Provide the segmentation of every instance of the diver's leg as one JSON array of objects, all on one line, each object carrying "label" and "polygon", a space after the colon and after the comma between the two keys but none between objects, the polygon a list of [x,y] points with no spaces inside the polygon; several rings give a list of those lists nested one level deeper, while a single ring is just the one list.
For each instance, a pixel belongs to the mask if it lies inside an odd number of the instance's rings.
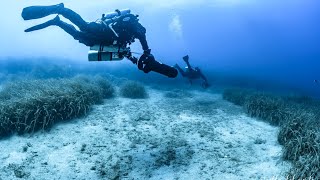
[{"label": "diver's leg", "polygon": [[60,14],[64,17],[68,19],[74,24],[79,27],[80,30],[83,31],[88,31],[86,30],[90,27],[88,27],[88,23],[84,20],[82,18],[79,14],[70,9],[66,8],[64,8],[58,13]]},{"label": "diver's leg", "polygon": [[58,13],[67,19],[68,19],[74,24],[79,27],[80,30],[84,32],[90,32],[95,33],[100,32],[104,32],[104,30],[105,26],[101,24],[95,22],[91,22],[89,23],[82,19],[82,18],[79,14],[68,8],[62,8]]},{"label": "diver's leg", "polygon": [[80,30],[86,32],[94,32],[94,33],[103,31],[104,28],[105,27],[100,24],[94,22],[88,23],[84,20],[82,18],[79,14],[68,8],[62,8],[58,13],[67,19],[68,19],[74,24],[79,27]]},{"label": "diver's leg", "polygon": [[206,89],[206,88],[210,87],[210,83],[209,85],[207,78],[203,75],[201,71],[199,71],[200,75],[200,76],[203,80],[202,87]]},{"label": "diver's leg", "polygon": [[100,40],[92,34],[90,34],[83,32],[78,31],[74,26],[65,22],[61,21],[60,21],[55,25],[58,26],[70,35],[76,40],[77,40],[81,43],[86,45],[87,46],[92,46],[96,44]]},{"label": "diver's leg", "polygon": [[189,70],[192,70],[192,68],[189,62],[189,60],[187,60],[185,61]]},{"label": "diver's leg", "polygon": [[25,30],[25,32],[29,32],[38,30],[46,28],[53,25],[57,25],[60,21],[60,20],[59,16],[56,16],[55,18],[44,23],[31,27]]},{"label": "diver's leg", "polygon": [[189,62],[189,56],[187,55],[183,57],[183,59],[187,65],[188,69],[191,70],[192,68]]},{"label": "diver's leg", "polygon": [[86,31],[87,28],[88,30],[88,23],[82,19],[82,17],[71,9],[65,8],[63,3],[61,3],[57,5],[47,6],[32,6],[24,8],[22,12],[22,16],[24,20],[28,20],[41,18],[52,14],[59,14],[70,20],[73,23],[79,27],[81,31]]},{"label": "diver's leg", "polygon": [[81,35],[81,34],[73,25],[66,23],[62,21],[60,21],[55,25],[58,26],[74,38],[74,39],[79,40],[79,39]]},{"label": "diver's leg", "polygon": [[42,29],[51,26],[58,26],[70,35],[76,40],[79,40],[81,44],[82,43],[88,46],[90,46],[94,45],[97,38],[91,36],[79,31],[72,25],[64,22],[60,20],[59,16],[58,16],[53,19],[46,22],[32,27],[25,30],[25,32],[29,32]]},{"label": "diver's leg", "polygon": [[79,35],[79,31],[77,31],[75,27],[70,24],[68,24],[60,20],[59,16],[56,16],[55,18],[46,22],[32,27],[25,30],[25,32],[29,32],[37,30],[43,29],[50,26],[58,26],[62,28],[64,30],[69,34],[74,37],[77,37]]},{"label": "diver's leg", "polygon": [[207,78],[203,75],[201,71],[199,73],[201,78],[207,83],[208,82]]}]

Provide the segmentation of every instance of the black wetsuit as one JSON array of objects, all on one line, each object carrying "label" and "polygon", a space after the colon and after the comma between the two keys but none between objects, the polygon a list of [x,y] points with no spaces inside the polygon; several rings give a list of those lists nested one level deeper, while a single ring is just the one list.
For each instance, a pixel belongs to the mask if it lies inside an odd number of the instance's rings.
[{"label": "black wetsuit", "polygon": [[189,80],[198,79],[202,78],[203,80],[207,82],[207,81],[206,77],[202,74],[201,70],[196,70],[192,68],[186,68],[186,71],[185,71],[178,66],[176,66],[176,67],[181,75],[184,77],[188,78]]},{"label": "black wetsuit", "polygon": [[[65,7],[64,10],[60,12],[61,15],[68,19],[73,23],[79,27],[80,31],[79,31],[73,26],[62,21],[56,24],[80,42],[88,46],[91,46],[99,44],[108,45],[112,45],[116,40],[118,45],[123,46],[133,43],[135,38],[139,39],[141,43],[143,51],[149,49],[146,39],[146,30],[138,21],[137,17],[131,14],[128,14],[120,17],[115,20],[109,20],[109,22],[101,21],[88,23],[82,19],[80,15],[71,10]],[[114,33],[109,26],[110,23],[116,23],[110,26],[114,29]]]},{"label": "black wetsuit", "polygon": [[201,79],[199,78],[203,79],[204,82],[203,85],[205,87],[209,86],[207,79],[203,74],[199,68],[192,68],[190,64],[188,59],[190,58],[188,56],[186,60],[184,56],[184,59],[187,65],[186,70],[185,72],[181,67],[176,64],[175,66],[178,70],[181,75],[186,78],[188,78],[189,82],[192,84],[192,80],[197,79]]},{"label": "black wetsuit", "polygon": [[84,44],[88,46],[98,45],[102,44],[106,46],[116,44],[120,46],[125,46],[132,43],[136,38],[139,39],[143,50],[147,50],[149,49],[146,38],[146,29],[140,24],[138,19],[136,15],[131,14],[127,14],[110,19],[100,20],[93,22],[88,23],[78,14],[69,8],[65,8],[63,4],[61,4],[50,6],[31,6],[23,9],[22,16],[25,20],[35,19],[43,17],[52,14],[57,14],[61,15],[70,21],[79,28],[80,32],[72,25],[65,22],[61,21],[59,17],[54,18],[54,19],[39,25],[33,27],[26,30],[28,32],[45,28],[49,26],[54,25],[58,26],[68,33],[75,39]]}]

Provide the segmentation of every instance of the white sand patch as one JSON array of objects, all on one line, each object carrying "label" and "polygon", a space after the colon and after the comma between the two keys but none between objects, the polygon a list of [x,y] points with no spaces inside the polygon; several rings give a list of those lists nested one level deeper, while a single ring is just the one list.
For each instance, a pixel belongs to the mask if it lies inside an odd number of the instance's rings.
[{"label": "white sand patch", "polygon": [[24,153],[14,151],[10,153],[9,153],[7,157],[3,157],[6,159],[4,163],[5,165],[14,164],[12,163],[21,164],[26,158],[26,154]]},{"label": "white sand patch", "polygon": [[284,173],[290,168],[289,164],[281,161],[281,147],[277,142],[277,128],[247,116],[240,108],[222,100],[221,94],[213,94],[195,91],[178,98],[166,98],[165,92],[149,89],[150,99],[136,100],[118,97],[108,100],[104,104],[95,106],[92,111],[87,117],[62,124],[57,125],[48,132],[39,132],[30,137],[25,135],[20,137],[14,136],[0,141],[0,179],[16,179],[17,174],[26,179],[121,179],[262,179],[270,179],[274,177],[285,179]]}]

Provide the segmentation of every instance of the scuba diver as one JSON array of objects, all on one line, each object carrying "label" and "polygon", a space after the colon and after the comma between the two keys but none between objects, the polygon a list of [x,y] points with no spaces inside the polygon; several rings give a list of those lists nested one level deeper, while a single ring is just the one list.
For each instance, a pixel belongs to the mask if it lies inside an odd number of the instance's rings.
[{"label": "scuba diver", "polygon": [[[146,39],[146,30],[139,22],[138,15],[134,15],[130,13],[130,10],[117,10],[113,13],[103,14],[101,19],[94,22],[87,22],[78,14],[72,10],[64,7],[63,3],[60,4],[48,6],[32,6],[24,8],[21,14],[24,20],[28,20],[42,18],[52,14],[58,14],[55,18],[44,23],[32,27],[25,30],[27,32],[43,29],[50,26],[57,26],[61,28],[76,40],[85,45],[90,47],[89,56],[88,54],[89,61],[104,61],[121,60],[125,57],[138,66],[138,69],[146,73],[153,71],[162,74],[171,78],[175,78],[179,72],[175,68],[161,63],[155,60],[154,56],[152,55]],[[133,56],[129,46],[135,41],[135,38],[139,40],[144,52],[139,59]],[[61,15],[70,21],[80,29],[78,30],[72,25],[60,20],[59,15]]]},{"label": "scuba diver", "polygon": [[187,55],[183,57],[183,59],[187,65],[188,66],[184,68],[186,69],[185,71],[177,64],[173,67],[177,68],[181,75],[189,80],[190,84],[192,84],[192,80],[195,79],[200,79],[200,77],[203,81],[203,83],[201,84],[203,88],[207,88],[211,85],[208,84],[207,78],[203,75],[201,71],[198,67],[192,68],[189,62],[189,56]]}]

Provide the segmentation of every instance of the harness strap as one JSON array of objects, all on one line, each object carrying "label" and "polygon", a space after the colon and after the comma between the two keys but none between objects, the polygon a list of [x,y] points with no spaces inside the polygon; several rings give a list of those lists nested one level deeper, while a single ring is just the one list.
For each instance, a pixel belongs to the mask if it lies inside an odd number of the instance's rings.
[{"label": "harness strap", "polygon": [[102,61],[102,54],[103,48],[101,44],[100,43],[98,54],[98,61]]},{"label": "harness strap", "polygon": [[102,23],[103,25],[111,30],[118,39],[119,37],[119,36],[113,28],[112,26],[113,24],[114,23],[110,23],[109,25],[104,21],[102,21]]}]

